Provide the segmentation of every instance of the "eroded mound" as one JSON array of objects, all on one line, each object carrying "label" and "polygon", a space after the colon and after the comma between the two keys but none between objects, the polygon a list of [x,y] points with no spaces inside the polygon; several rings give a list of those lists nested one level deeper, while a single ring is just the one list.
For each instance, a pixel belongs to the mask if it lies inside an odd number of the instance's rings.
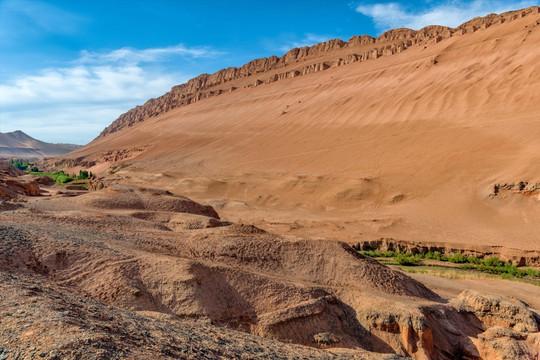
[{"label": "eroded mound", "polygon": [[[463,294],[456,304],[446,305],[439,296],[417,281],[357,253],[348,244],[331,241],[288,238],[269,233],[252,226],[235,224],[229,226],[186,229],[179,227],[174,233],[167,227],[156,226],[156,222],[169,222],[176,215],[174,201],[188,202],[193,210],[207,208],[186,198],[159,191],[119,186],[75,197],[34,201],[29,208],[4,214],[0,232],[0,270],[16,276],[35,277],[70,289],[76,293],[122,310],[114,310],[127,317],[125,310],[168,315],[175,327],[180,319],[193,319],[277,340],[326,349],[349,348],[413,356],[419,359],[453,359],[459,352],[484,359],[504,340],[528,354],[533,354],[537,317],[525,305],[502,299],[486,299]],[[497,306],[506,307],[497,323],[486,316],[483,311]],[[81,204],[87,205],[83,221],[80,211],[70,210]],[[502,326],[513,333],[493,329],[493,325]],[[99,214],[92,209],[99,204],[114,204],[100,207]],[[146,338],[136,338],[132,342],[137,345]],[[151,320],[144,320],[147,327],[153,327]],[[133,211],[133,203],[144,210]],[[365,353],[352,351],[361,358]],[[521,316],[506,316],[512,312]],[[111,342],[96,342],[105,346]],[[157,341],[158,346],[170,346]],[[163,199],[164,205],[155,204]]]},{"label": "eroded mound", "polygon": [[525,304],[515,299],[503,299],[499,297],[483,295],[473,291],[464,291],[456,300],[454,306],[461,311],[474,313],[479,318],[489,327],[500,326],[523,332],[537,332],[539,323],[537,315],[530,311]]},{"label": "eroded mound", "polygon": [[[363,298],[379,297],[385,294],[415,296],[425,299],[437,299],[436,295],[417,282],[370,259],[355,254],[347,245],[326,241],[289,240],[267,234],[246,235],[235,231],[246,226],[203,230],[198,234],[173,236],[168,231],[152,238],[140,236],[122,236],[108,232],[95,232],[90,236],[85,229],[70,229],[42,217],[40,224],[29,230],[15,225],[0,228],[6,257],[0,257],[0,263],[3,269],[43,274],[60,284],[71,287],[98,300],[131,310],[160,312],[184,317],[207,319],[214,323],[278,340],[322,347],[357,347],[370,349],[369,332],[356,316],[351,304],[345,304],[340,297],[340,292],[354,293]],[[375,280],[377,273],[388,282],[385,286]],[[39,241],[34,241],[40,231],[49,234]]]},{"label": "eroded mound", "polygon": [[0,161],[0,200],[8,200],[17,199],[19,196],[24,195],[35,196],[40,194],[40,190],[38,184],[33,181],[20,180],[19,177],[25,174],[25,173],[9,164]]},{"label": "eroded mound", "polygon": [[125,185],[113,185],[102,190],[80,197],[79,201],[81,205],[106,210],[138,210],[161,211],[187,213],[207,216],[219,219],[217,212],[210,206],[197,203],[184,196],[176,195],[168,191]]},{"label": "eroded mound", "polygon": [[[95,351],[104,357],[122,354],[133,357],[164,350],[166,356],[183,356],[186,351],[172,348],[171,342],[163,339],[188,319],[232,329],[275,340],[324,349],[349,348],[352,358],[369,358],[367,351],[413,356],[418,359],[453,359],[462,355],[470,358],[485,359],[517,353],[535,357],[538,338],[538,317],[526,304],[512,300],[466,292],[449,304],[421,283],[400,272],[359,254],[343,242],[279,236],[251,225],[234,224],[221,220],[212,208],[166,191],[116,184],[104,189],[72,197],[54,196],[22,199],[29,202],[17,210],[0,213],[0,271],[13,281],[11,291],[18,293],[27,286],[16,279],[22,278],[37,284],[29,293],[33,303],[46,308],[50,297],[67,301],[66,311],[81,319],[71,329],[78,338],[91,340],[79,353]],[[60,335],[52,346],[45,340],[31,340],[47,354],[75,357],[74,342]],[[115,335],[121,326],[133,327],[133,310],[141,314],[136,323],[152,335],[124,337]],[[72,303],[82,297],[110,305],[111,309],[99,313],[94,305],[76,308]],[[130,352],[117,342],[123,339],[138,347],[154,336],[160,337],[142,352]],[[171,326],[156,335],[150,313],[168,322]],[[15,342],[30,343],[25,336],[14,333],[5,344],[13,347]],[[44,323],[50,321],[49,313],[41,317],[35,309],[28,313],[29,318]],[[81,324],[105,329],[85,335],[80,332]],[[105,328],[101,320],[89,317],[88,312],[104,316],[112,324]],[[202,332],[231,331],[206,326]],[[201,346],[214,347],[201,334]],[[72,298],[63,290],[50,290],[59,286],[72,291]],[[1,323],[11,328],[18,320]],[[47,291],[41,287],[47,282],[53,285]],[[55,328],[64,330],[67,325],[62,323]],[[19,347],[24,355],[31,350]],[[13,309],[15,303],[9,302],[7,309]],[[209,351],[209,358],[220,357]],[[234,350],[223,357],[233,356]]]},{"label": "eroded mound", "polygon": [[92,358],[97,360],[124,359],[250,359],[258,358],[277,359],[349,359],[370,360],[397,359],[393,356],[358,351],[352,352],[336,350],[332,352],[278,342],[187,319],[179,320],[172,316],[156,313],[136,313],[108,306],[102,303],[76,294],[64,288],[31,277],[0,272],[0,291],[2,295],[0,310],[2,316],[0,358],[7,359],[40,358],[46,359],[67,360]]}]

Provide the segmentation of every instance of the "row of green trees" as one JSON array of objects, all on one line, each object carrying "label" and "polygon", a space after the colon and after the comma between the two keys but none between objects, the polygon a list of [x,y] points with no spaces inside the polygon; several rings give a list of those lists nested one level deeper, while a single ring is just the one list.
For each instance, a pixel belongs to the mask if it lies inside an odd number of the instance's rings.
[{"label": "row of green trees", "polygon": [[51,176],[55,182],[62,184],[72,181],[77,180],[84,180],[93,178],[93,175],[91,171],[84,170],[80,170],[78,174],[74,174],[70,175],[63,172],[65,171],[60,171],[52,173],[48,173],[40,172],[37,166],[27,160],[23,159],[12,159],[8,162],[15,167],[21,170],[26,171],[34,175],[39,176]]},{"label": "row of green trees", "polygon": [[56,172],[52,173],[46,173],[40,172],[37,166],[27,160],[21,159],[12,159],[8,162],[18,169],[26,171],[38,176],[51,176],[55,182],[60,183],[64,183],[76,180],[84,180],[93,178],[93,175],[91,171],[84,170],[80,170],[78,175],[76,174],[69,175],[61,171]]},{"label": "row of green trees", "polygon": [[21,170],[28,170],[34,172],[35,172],[39,171],[37,167],[32,163],[31,164],[28,160],[18,159],[12,159],[8,162],[15,167]]},{"label": "row of green trees", "polygon": [[393,258],[399,265],[406,266],[416,265],[424,260],[431,260],[461,264],[459,268],[475,270],[488,273],[496,274],[500,274],[519,277],[528,276],[540,278],[540,270],[530,269],[519,269],[510,262],[504,262],[494,256],[488,257],[484,259],[480,259],[474,256],[466,256],[460,253],[456,253],[450,256],[445,255],[437,251],[433,252],[428,252],[424,254],[413,254],[409,252],[393,251],[384,251],[375,250],[371,251],[357,251],[361,254],[375,258]]},{"label": "row of green trees", "polygon": [[63,184],[76,180],[82,180],[91,179],[93,176],[92,172],[80,170],[78,175],[74,174],[71,175],[71,176],[67,174],[63,171],[59,171],[54,173],[47,174],[43,173],[42,175],[48,175],[52,177],[52,178],[56,183]]}]

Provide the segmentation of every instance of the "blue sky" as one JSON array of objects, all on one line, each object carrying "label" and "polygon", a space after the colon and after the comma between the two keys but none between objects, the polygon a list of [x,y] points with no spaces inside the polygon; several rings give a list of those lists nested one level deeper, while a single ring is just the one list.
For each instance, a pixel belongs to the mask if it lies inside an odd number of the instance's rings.
[{"label": "blue sky", "polygon": [[152,97],[160,96],[172,87],[202,73],[211,73],[230,66],[239,66],[255,58],[284,54],[288,49],[336,38],[347,40],[352,36],[366,34],[377,36],[385,30],[398,27],[420,28],[434,23],[454,27],[474,17],[537,5],[539,1],[522,0],[428,1],[413,2],[339,1],[279,1],[221,1],[125,0],[62,0],[52,1],[0,0],[0,131],[5,132],[19,129],[38,139],[46,141],[84,144],[90,141],[122,113]]}]

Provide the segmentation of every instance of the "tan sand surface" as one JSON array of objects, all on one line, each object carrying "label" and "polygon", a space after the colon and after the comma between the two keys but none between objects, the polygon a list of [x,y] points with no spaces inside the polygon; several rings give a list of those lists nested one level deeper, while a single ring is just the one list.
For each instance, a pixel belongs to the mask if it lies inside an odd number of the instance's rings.
[{"label": "tan sand surface", "polygon": [[[277,232],[341,239],[351,243],[379,238],[437,242],[443,244],[495,245],[518,249],[539,250],[538,225],[540,214],[540,49],[540,14],[534,13],[469,33],[409,47],[402,52],[250,88],[239,86],[260,75],[230,81],[230,86],[239,84],[237,90],[174,109],[100,138],[69,155],[75,165],[92,160],[92,171],[103,171],[114,164],[126,163],[115,175],[139,184],[150,182],[198,200],[222,205],[219,211],[226,219],[246,221]],[[335,59],[340,53],[319,53],[319,61]],[[519,182],[527,182],[529,191],[519,191]],[[512,184],[506,189],[494,194],[497,185]]]}]

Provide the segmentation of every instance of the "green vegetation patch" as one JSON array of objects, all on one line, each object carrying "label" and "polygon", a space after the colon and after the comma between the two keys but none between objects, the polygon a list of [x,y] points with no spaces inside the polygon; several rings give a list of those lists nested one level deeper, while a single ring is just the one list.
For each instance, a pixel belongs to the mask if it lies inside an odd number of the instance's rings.
[{"label": "green vegetation patch", "polygon": [[[30,174],[37,176],[50,176],[57,184],[64,185],[73,181],[78,180],[83,180],[92,179],[94,175],[93,176],[92,172],[80,170],[78,175],[74,174],[70,175],[63,172],[65,171],[59,171],[52,173],[48,173],[36,171],[29,171]],[[88,187],[88,183],[82,184],[71,184],[75,186],[80,186],[86,188]]]},{"label": "green vegetation patch", "polygon": [[13,159],[9,160],[9,163],[20,170],[38,171],[38,169],[34,164],[29,162],[28,160],[18,159]]},{"label": "green vegetation patch", "polygon": [[[540,279],[540,270],[530,269],[519,269],[510,262],[505,262],[493,256],[484,259],[480,259],[474,256],[466,256],[460,253],[456,253],[450,256],[447,256],[438,252],[428,252],[424,254],[413,254],[409,252],[372,250],[368,251],[358,251],[360,254],[374,258],[380,262],[387,265],[414,266],[419,264],[425,260],[437,261],[442,263],[447,262],[459,264],[458,268],[462,270],[482,272],[490,274],[499,275],[503,278],[523,278]],[[389,260],[391,257],[393,261]]]}]

